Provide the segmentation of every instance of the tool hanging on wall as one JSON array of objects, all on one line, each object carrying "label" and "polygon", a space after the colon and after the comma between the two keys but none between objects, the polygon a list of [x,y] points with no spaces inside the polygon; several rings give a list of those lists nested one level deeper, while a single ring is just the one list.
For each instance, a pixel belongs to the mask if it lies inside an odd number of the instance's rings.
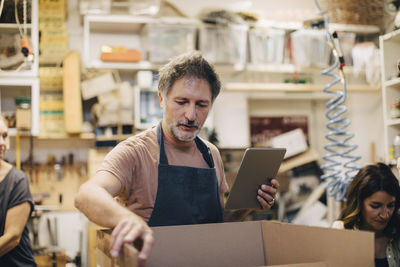
[{"label": "tool hanging on wall", "polygon": [[[335,32],[331,35],[329,31],[328,15],[321,10],[317,0],[314,0],[316,6],[322,16],[323,16],[327,40],[332,49],[334,62],[330,67],[322,71],[321,74],[326,76],[333,77],[335,80],[324,86],[323,92],[335,96],[326,102],[327,109],[325,115],[328,120],[326,124],[328,132],[325,136],[328,141],[324,148],[329,152],[322,157],[327,163],[321,166],[325,173],[320,179],[328,180],[327,187],[328,196],[334,197],[337,202],[344,201],[348,186],[352,182],[355,172],[359,170],[355,163],[362,157],[350,155],[359,146],[348,143],[354,136],[354,134],[346,131],[351,122],[345,115],[347,108],[344,104],[347,97],[347,87],[343,69],[345,64],[337,33]],[[330,88],[337,84],[341,84],[341,90]],[[338,73],[333,72],[337,69]]]},{"label": "tool hanging on wall", "polygon": [[18,0],[14,0],[15,8],[14,6],[15,17],[16,23],[19,31],[20,37],[20,42],[21,52],[24,56],[24,61],[17,69],[17,71],[23,68],[24,67],[28,66],[33,62],[34,56],[32,51],[30,48],[27,32],[27,0],[23,0],[23,23],[22,27],[18,16]]}]

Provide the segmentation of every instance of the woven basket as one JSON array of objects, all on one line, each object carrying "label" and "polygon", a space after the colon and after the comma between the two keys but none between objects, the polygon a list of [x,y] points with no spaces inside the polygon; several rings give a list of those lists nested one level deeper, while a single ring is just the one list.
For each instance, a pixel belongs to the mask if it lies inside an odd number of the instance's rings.
[{"label": "woven basket", "polygon": [[385,0],[322,0],[321,3],[321,7],[328,12],[329,20],[332,23],[351,24],[374,25],[381,27],[383,23],[384,11],[384,4]]}]

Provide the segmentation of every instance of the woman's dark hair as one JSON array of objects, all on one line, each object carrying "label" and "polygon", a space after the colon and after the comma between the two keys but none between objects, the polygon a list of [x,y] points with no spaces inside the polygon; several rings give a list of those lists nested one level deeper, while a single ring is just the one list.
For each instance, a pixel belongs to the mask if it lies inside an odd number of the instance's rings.
[{"label": "woman's dark hair", "polygon": [[400,218],[399,212],[400,202],[400,191],[399,182],[391,170],[390,167],[383,163],[379,163],[372,165],[368,165],[363,168],[357,173],[349,187],[346,196],[346,202],[341,212],[340,219],[343,220],[345,229],[349,229],[360,228],[362,221],[362,209],[364,200],[379,191],[383,191],[395,197],[395,209],[392,217],[386,228],[384,229],[384,233],[389,236],[393,236],[394,235],[399,236]]}]

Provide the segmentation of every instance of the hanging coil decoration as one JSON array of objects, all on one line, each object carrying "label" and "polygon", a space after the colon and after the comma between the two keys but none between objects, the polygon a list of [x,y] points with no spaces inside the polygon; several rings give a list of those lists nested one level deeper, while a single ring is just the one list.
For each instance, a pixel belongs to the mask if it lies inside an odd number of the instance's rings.
[{"label": "hanging coil decoration", "polygon": [[[352,181],[355,173],[359,168],[354,164],[362,157],[350,155],[359,146],[349,144],[349,142],[355,135],[346,131],[351,122],[345,115],[347,108],[344,104],[347,97],[347,87],[343,69],[344,63],[344,59],[336,32],[331,35],[329,31],[328,16],[320,7],[317,0],[313,0],[323,18],[326,31],[326,35],[328,43],[332,49],[334,59],[334,63],[328,68],[321,71],[321,75],[332,77],[334,80],[323,87],[323,92],[334,96],[327,101],[325,115],[328,120],[326,124],[328,132],[324,137],[329,141],[324,147],[328,153],[322,157],[326,163],[321,166],[325,174],[321,175],[321,179],[330,181],[326,185],[328,196],[333,196],[336,201],[345,201],[345,197],[348,187]],[[342,90],[334,90],[330,87],[340,83]],[[338,70],[338,73],[333,71]]]}]

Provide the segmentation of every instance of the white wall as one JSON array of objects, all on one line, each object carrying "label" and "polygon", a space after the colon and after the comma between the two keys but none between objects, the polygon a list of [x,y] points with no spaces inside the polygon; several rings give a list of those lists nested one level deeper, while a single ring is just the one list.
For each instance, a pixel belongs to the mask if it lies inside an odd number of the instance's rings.
[{"label": "white wall", "polygon": [[[321,156],[327,153],[323,146],[328,143],[324,135],[328,132],[326,126],[327,120],[325,116],[326,108],[326,100],[294,99],[281,100],[263,98],[251,99],[244,93],[223,92],[217,99],[214,105],[212,116],[213,116],[213,124],[217,131],[221,147],[225,147],[236,148],[240,147],[244,148],[250,146],[249,116],[270,116],[293,115],[307,115],[309,124],[310,144]],[[363,158],[357,163],[361,166],[367,163],[384,160],[382,135],[383,125],[382,118],[381,97],[379,92],[370,93],[350,92],[345,103],[348,111],[343,115],[352,122],[346,131],[355,134],[354,138],[349,141],[349,144],[355,144],[359,146],[351,155],[360,156]],[[374,152],[371,146],[374,146]]]}]

